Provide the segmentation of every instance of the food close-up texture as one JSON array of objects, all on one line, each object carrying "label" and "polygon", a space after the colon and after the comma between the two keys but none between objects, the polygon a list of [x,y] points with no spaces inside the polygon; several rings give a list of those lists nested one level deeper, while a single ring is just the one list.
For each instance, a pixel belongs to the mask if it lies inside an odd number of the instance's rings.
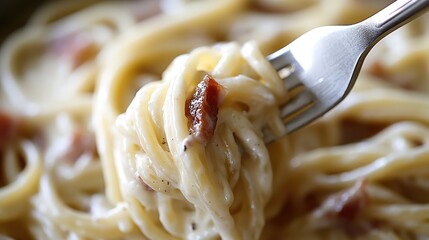
[{"label": "food close-up texture", "polygon": [[[352,24],[367,18],[392,2],[384,0],[131,0],[124,1],[50,1],[36,8],[24,25],[10,33],[2,42],[0,53],[0,239],[331,239],[427,239],[429,235],[429,16],[424,14],[380,41],[369,54],[352,91],[337,107],[310,125],[288,135],[279,113],[279,107],[290,102],[290,93],[285,89],[283,81],[266,57],[308,31],[319,26]],[[278,140],[268,143],[264,142],[265,134],[274,134]]]}]

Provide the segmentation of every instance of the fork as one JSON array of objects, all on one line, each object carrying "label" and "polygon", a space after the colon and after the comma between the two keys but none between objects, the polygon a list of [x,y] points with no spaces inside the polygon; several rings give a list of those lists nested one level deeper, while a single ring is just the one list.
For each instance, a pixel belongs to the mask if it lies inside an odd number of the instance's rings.
[{"label": "fork", "polygon": [[[373,46],[384,37],[410,21],[429,8],[429,0],[397,0],[371,17],[354,25],[344,26],[328,26],[316,28],[306,33],[285,47],[273,53],[267,57],[270,62],[284,81],[287,89],[291,94],[290,101],[280,107],[280,113],[288,134],[310,123],[323,115],[343,100],[352,88],[357,78],[365,58]],[[274,141],[274,137],[267,136],[265,142]]]}]

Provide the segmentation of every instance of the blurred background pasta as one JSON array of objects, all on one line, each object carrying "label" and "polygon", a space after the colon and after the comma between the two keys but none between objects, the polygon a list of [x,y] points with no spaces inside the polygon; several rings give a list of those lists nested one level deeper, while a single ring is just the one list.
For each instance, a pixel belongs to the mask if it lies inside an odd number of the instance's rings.
[{"label": "blurred background pasta", "polygon": [[[30,2],[25,8],[11,3],[2,9],[2,42],[0,59],[0,238],[13,239],[426,239],[429,234],[429,15],[425,14],[381,41],[368,56],[353,91],[338,107],[311,125],[266,146],[263,141],[265,130],[280,135],[285,130],[278,115],[278,106],[289,100],[281,81],[264,57],[287,44],[308,30],[323,25],[350,24],[364,19],[390,3],[385,0],[179,0],[70,1]],[[201,71],[210,74],[225,90],[220,97],[216,126],[213,136],[205,141],[190,139],[186,107],[202,78]]]}]

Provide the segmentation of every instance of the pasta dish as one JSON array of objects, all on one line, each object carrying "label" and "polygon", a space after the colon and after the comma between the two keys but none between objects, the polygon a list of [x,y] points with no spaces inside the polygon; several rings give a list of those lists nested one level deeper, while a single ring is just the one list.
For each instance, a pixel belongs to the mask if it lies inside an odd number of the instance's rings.
[{"label": "pasta dish", "polygon": [[[288,102],[290,96],[278,74],[265,57],[309,30],[322,25],[349,24],[362,20],[387,5],[390,1],[323,0],[178,0],[76,1],[52,1],[37,10],[23,27],[12,34],[1,44],[0,63],[0,239],[427,239],[429,233],[429,14],[424,15],[385,38],[370,53],[354,88],[345,101],[313,124],[283,137],[286,130],[279,116],[279,106]],[[268,132],[279,137],[274,143],[265,144],[264,137]]]}]

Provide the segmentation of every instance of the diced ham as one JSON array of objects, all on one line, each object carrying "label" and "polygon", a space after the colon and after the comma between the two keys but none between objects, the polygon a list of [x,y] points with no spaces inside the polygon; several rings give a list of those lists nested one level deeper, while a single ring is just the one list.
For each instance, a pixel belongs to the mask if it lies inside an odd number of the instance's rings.
[{"label": "diced ham", "polygon": [[90,38],[87,34],[79,32],[80,33],[73,33],[67,34],[61,37],[54,38],[50,43],[49,49],[57,56],[67,61],[71,64],[73,69],[77,68],[79,66],[95,56],[98,50],[98,48],[94,41]]},{"label": "diced ham", "polygon": [[188,122],[190,126],[190,134],[197,140],[205,145],[209,142],[214,133],[218,118],[217,118],[220,102],[221,104],[224,89],[213,77],[208,74],[206,74],[201,82],[197,86],[196,90],[192,98],[188,99],[185,106],[185,113],[188,119]]}]

